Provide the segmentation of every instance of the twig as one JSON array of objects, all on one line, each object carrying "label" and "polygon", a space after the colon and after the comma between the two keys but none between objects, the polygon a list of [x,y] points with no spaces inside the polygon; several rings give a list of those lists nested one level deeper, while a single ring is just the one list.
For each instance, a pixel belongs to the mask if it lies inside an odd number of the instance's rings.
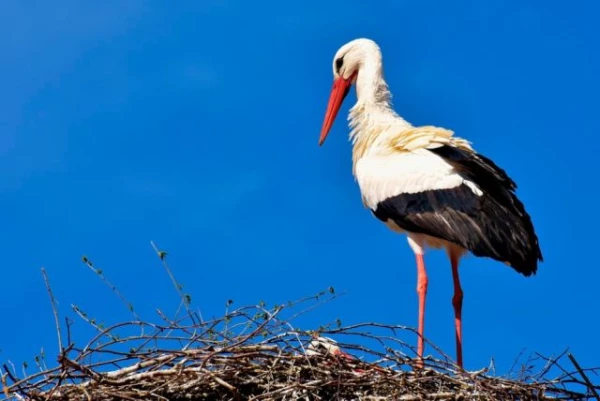
[{"label": "twig", "polygon": [[72,346],[71,331],[72,320],[71,320],[67,317],[65,317],[65,323],[67,330],[67,346]]},{"label": "twig", "polygon": [[[178,283],[173,274],[166,260],[167,252],[159,250],[153,241],[150,241],[152,247],[158,256],[161,261],[163,267],[167,273],[171,280],[189,316],[196,325],[197,322],[195,318],[195,314],[190,308],[190,302],[191,298],[188,294],[184,294],[181,290],[182,286]],[[200,322],[203,322],[202,316],[200,314]]]},{"label": "twig", "polygon": [[59,320],[58,309],[56,303],[45,269],[42,266],[41,270],[44,280],[47,291],[49,295],[53,313],[54,316],[57,335],[59,348],[59,354],[63,354],[63,349],[61,332]]},{"label": "twig", "polygon": [[594,395],[597,400],[600,401],[600,397],[596,390],[594,385],[591,382],[579,364],[571,353],[566,354],[570,360],[575,367],[576,368],[588,387],[588,388]]},{"label": "twig", "polygon": [[[104,331],[102,327],[96,323],[94,319],[90,319],[87,315],[79,306],[72,304],[71,306],[73,311],[82,319],[85,321],[97,330],[101,332],[103,332]],[[113,336],[109,333],[108,335],[114,340],[118,340],[118,338]]]},{"label": "twig", "polygon": [[141,320],[135,311],[132,303],[126,299],[124,295],[119,291],[117,287],[110,282],[108,280],[101,269],[96,268],[89,258],[82,256],[82,262],[103,281],[117,296],[121,300],[128,310],[136,320]]}]

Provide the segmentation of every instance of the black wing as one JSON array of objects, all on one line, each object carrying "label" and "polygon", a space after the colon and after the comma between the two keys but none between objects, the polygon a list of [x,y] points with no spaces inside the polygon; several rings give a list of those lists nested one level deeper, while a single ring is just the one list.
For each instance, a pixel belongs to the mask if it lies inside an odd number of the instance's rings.
[{"label": "black wing", "polygon": [[452,188],[397,195],[379,203],[374,211],[375,216],[383,221],[392,220],[405,230],[441,238],[464,247],[477,256],[488,257],[507,263],[526,277],[536,273],[538,260],[543,260],[537,237],[532,222],[523,205],[514,193],[516,185],[505,172],[484,156],[449,146],[443,146],[428,150],[443,158],[454,167],[465,179],[476,183],[483,193],[480,197],[466,184]]}]

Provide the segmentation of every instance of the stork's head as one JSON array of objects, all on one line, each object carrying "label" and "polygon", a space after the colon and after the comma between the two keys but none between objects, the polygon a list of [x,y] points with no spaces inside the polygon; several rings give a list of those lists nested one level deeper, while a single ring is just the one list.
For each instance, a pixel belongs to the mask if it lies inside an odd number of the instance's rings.
[{"label": "stork's head", "polygon": [[341,105],[350,90],[351,85],[355,83],[360,70],[366,60],[374,60],[381,61],[381,53],[378,45],[373,40],[361,38],[349,42],[338,49],[333,59],[333,69],[334,81],[328,104],[324,121],[319,141],[319,145],[323,144],[332,126]]}]

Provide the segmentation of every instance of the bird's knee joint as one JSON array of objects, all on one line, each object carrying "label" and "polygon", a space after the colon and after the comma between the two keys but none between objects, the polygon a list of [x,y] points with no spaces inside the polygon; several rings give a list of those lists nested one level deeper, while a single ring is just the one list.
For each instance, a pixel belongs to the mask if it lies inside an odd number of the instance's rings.
[{"label": "bird's knee joint", "polygon": [[417,284],[417,292],[419,293],[423,293],[427,291],[428,283],[428,279],[426,278],[419,280]]}]

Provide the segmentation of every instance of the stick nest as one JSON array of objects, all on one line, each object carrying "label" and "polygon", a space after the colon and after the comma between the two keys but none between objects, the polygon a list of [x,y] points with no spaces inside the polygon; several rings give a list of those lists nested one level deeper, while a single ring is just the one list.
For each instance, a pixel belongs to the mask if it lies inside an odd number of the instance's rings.
[{"label": "stick nest", "polygon": [[[598,376],[596,369],[582,369],[571,354],[564,353],[555,358],[546,358],[536,354],[522,363],[517,363],[505,377],[495,377],[493,365],[474,373],[461,370],[440,350],[428,341],[428,349],[436,354],[427,356],[420,366],[411,343],[416,342],[416,332],[411,328],[370,323],[344,326],[338,321],[311,331],[302,331],[291,323],[317,306],[336,297],[331,290],[281,306],[266,307],[263,303],[226,312],[223,317],[205,320],[189,308],[189,297],[181,293],[183,317],[172,320],[159,311],[159,323],[150,323],[137,319],[102,328],[75,306],[74,311],[97,331],[82,348],[71,340],[70,326],[67,322],[67,346],[62,345],[58,314],[54,307],[60,348],[55,366],[50,368],[36,359],[39,371],[19,376],[14,365],[9,362],[2,365],[3,399],[72,401],[77,400],[386,400],[504,400],[597,399],[598,386],[591,383],[590,378]],[[337,340],[340,348],[352,358],[336,355],[316,346],[324,335]],[[44,272],[44,276],[53,306],[55,302]]]}]

